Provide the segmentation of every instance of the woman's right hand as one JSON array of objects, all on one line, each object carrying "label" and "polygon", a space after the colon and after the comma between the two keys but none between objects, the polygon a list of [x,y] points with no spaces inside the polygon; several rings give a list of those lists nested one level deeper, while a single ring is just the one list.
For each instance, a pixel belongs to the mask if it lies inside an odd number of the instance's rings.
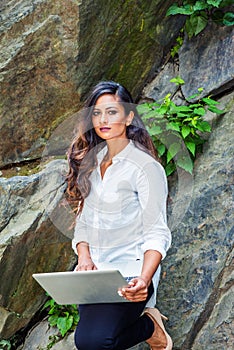
[{"label": "woman's right hand", "polygon": [[82,271],[93,270],[97,270],[97,268],[95,264],[93,262],[91,258],[92,257],[86,257],[82,258],[79,258],[78,261],[78,265],[76,267],[75,271]]},{"label": "woman's right hand", "polygon": [[76,266],[75,271],[84,271],[93,270],[97,270],[97,268],[91,258],[90,252],[89,250],[89,246],[87,242],[83,242],[83,241],[77,244],[78,263],[77,268]]}]

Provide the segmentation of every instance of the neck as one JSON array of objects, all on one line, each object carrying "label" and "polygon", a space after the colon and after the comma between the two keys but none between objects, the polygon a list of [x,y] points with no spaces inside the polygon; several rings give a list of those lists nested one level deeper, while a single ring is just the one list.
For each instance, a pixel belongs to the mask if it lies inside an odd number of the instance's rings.
[{"label": "neck", "polygon": [[119,138],[117,139],[107,140],[106,142],[107,144],[108,150],[107,157],[109,161],[111,159],[119,153],[128,145],[129,141],[127,138]]}]

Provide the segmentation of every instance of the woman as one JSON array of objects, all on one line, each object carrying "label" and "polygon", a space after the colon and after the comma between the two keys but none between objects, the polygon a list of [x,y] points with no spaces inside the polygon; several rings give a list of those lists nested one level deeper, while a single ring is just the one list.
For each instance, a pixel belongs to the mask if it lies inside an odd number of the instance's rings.
[{"label": "woman", "polygon": [[86,108],[82,122],[82,129],[73,142],[68,153],[69,171],[67,179],[70,198],[78,203],[78,213],[72,246],[78,257],[77,271],[102,269],[106,266],[117,267],[125,276],[128,283],[118,294],[130,302],[123,303],[79,305],[80,320],[75,333],[75,342],[78,350],[88,350],[111,349],[120,350],[129,348],[143,341],[147,342],[152,349],[172,349],[172,342],[164,327],[161,314],[154,308],[160,271],[160,262],[165,256],[171,242],[171,235],[166,223],[167,182],[163,168],[157,161],[155,148],[137,112],[128,89],[112,81],[97,83],[86,102]]}]

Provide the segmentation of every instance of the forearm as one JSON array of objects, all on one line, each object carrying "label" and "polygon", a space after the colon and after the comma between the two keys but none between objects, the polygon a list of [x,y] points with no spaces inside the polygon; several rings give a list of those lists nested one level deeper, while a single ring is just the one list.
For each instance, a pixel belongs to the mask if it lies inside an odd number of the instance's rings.
[{"label": "forearm", "polygon": [[90,254],[89,245],[87,242],[81,241],[83,242],[79,242],[76,247],[78,256],[78,264],[76,268],[77,271],[90,270],[96,270],[97,268],[92,259]]},{"label": "forearm", "polygon": [[151,282],[152,278],[158,267],[161,261],[162,257],[161,253],[155,250],[147,250],[144,254],[144,260],[140,278],[141,277],[146,283],[148,287],[149,286]]},{"label": "forearm", "polygon": [[79,242],[76,246],[78,257],[82,258],[83,257],[90,257],[90,255],[89,244],[86,242],[83,241]]},{"label": "forearm", "polygon": [[141,274],[141,276],[133,278],[129,283],[129,286],[123,288],[119,291],[120,295],[127,299],[131,301],[137,302],[141,301],[146,300],[146,299],[148,295],[148,288],[151,282],[152,278],[158,267],[161,261],[162,257],[161,253],[155,250],[147,250],[144,255],[144,260],[142,269]]}]

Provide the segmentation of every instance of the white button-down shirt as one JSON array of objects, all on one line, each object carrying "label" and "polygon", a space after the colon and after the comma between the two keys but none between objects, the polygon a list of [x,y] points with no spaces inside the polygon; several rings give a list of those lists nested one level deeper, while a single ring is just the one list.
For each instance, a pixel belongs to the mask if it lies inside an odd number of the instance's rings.
[{"label": "white button-down shirt", "polygon": [[[126,147],[112,159],[112,163],[107,169],[102,180],[100,169],[100,164],[107,151],[107,145],[97,154],[98,166],[91,174],[90,178],[91,184],[91,190],[85,201],[82,213],[77,219],[72,246],[77,255],[76,244],[82,241],[88,242],[92,259],[98,268],[104,268],[110,266],[117,268],[127,277],[140,275],[145,251],[150,250],[156,250],[161,253],[164,258],[171,243],[171,233],[167,226],[166,211],[167,189],[167,179],[163,168],[152,156],[137,148],[131,140]],[[159,279],[160,267],[153,278],[155,292],[147,306],[154,306],[156,297],[156,291]]]}]

